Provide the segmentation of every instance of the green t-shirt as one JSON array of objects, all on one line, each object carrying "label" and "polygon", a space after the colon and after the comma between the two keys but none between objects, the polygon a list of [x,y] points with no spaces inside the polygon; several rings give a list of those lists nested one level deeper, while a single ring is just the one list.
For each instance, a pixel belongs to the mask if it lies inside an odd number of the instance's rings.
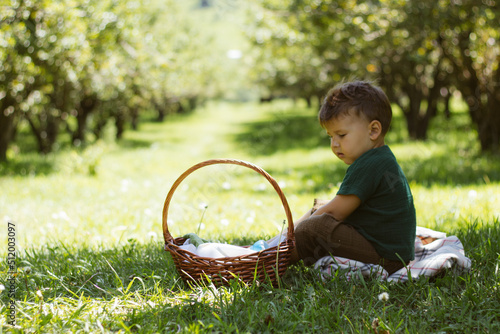
[{"label": "green t-shirt", "polygon": [[416,231],[416,217],[412,194],[407,180],[394,155],[389,147],[385,145],[368,151],[358,158],[348,168],[337,195],[356,195],[361,201],[360,205],[350,216],[345,219],[345,223],[351,225],[368,240],[372,243],[379,255],[387,259],[398,261],[402,260],[407,261],[414,259],[414,246]]}]

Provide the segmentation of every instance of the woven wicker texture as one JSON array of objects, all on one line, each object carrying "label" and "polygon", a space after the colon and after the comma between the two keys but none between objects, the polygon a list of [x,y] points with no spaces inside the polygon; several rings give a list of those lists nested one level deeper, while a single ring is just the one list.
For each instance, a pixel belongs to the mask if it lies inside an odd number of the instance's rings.
[{"label": "woven wicker texture", "polygon": [[[213,159],[196,164],[179,176],[172,186],[165,200],[163,211],[163,233],[165,241],[165,250],[170,252],[177,269],[184,280],[192,280],[196,281],[209,279],[215,284],[226,284],[232,279],[236,278],[251,285],[255,280],[262,282],[268,280],[277,287],[278,280],[286,270],[290,263],[292,251],[295,245],[293,219],[287,200],[277,182],[263,169],[251,163],[239,160],[229,159]],[[286,214],[288,229],[286,239],[277,246],[247,255],[234,257],[212,258],[198,256],[179,247],[184,243],[185,238],[172,238],[168,228],[168,210],[175,191],[184,179],[193,172],[203,167],[216,164],[232,164],[247,167],[257,172],[267,179],[279,196]]]}]

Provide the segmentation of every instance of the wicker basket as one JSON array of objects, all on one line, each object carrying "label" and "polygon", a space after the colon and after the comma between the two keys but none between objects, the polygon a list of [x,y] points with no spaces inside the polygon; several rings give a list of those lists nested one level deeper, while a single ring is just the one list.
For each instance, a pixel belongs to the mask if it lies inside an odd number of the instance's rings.
[{"label": "wicker basket", "polygon": [[[175,181],[166,198],[163,210],[163,233],[165,241],[165,250],[169,251],[182,278],[186,281],[192,280],[197,281],[209,279],[215,284],[226,284],[232,279],[236,278],[246,283],[257,281],[263,282],[269,279],[273,285],[277,286],[278,280],[290,264],[291,254],[295,244],[294,237],[294,229],[292,215],[286,199],[278,184],[267,172],[255,165],[245,161],[229,159],[213,159],[196,164],[187,170]],[[234,257],[212,258],[198,256],[179,247],[185,242],[184,238],[173,238],[169,232],[167,220],[168,210],[172,197],[176,189],[187,176],[197,169],[214,164],[232,164],[247,167],[256,171],[266,178],[274,188],[279,196],[283,205],[288,223],[288,229],[286,239],[277,246],[247,255]]]}]

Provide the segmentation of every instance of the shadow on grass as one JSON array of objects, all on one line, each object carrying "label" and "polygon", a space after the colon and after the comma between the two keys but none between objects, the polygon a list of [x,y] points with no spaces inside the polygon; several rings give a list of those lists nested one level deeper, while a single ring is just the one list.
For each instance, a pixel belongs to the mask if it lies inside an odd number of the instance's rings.
[{"label": "shadow on grass", "polygon": [[[163,250],[163,242],[138,243],[132,238],[126,244],[108,248],[92,247],[81,245],[67,245],[61,242],[19,252],[16,263],[18,273],[17,296],[20,300],[35,298],[36,289],[47,290],[46,298],[57,297],[79,298],[82,293],[88,298],[99,298],[109,300],[133,291],[146,294],[151,294],[163,291],[166,295],[181,290],[191,289],[189,285],[181,280],[169,253]],[[500,227],[498,219],[480,222],[463,220],[457,222],[454,231],[445,231],[450,235],[457,235],[462,242],[466,253],[477,266],[476,269],[484,273],[494,270],[494,264],[500,251]],[[243,236],[226,241],[231,244],[250,244],[256,239]],[[293,284],[293,279],[285,275],[285,284]],[[2,262],[0,269],[7,271],[6,262]]]},{"label": "shadow on grass", "polygon": [[35,153],[28,153],[26,154],[17,156],[7,162],[0,163],[0,176],[21,176],[44,175],[49,175],[55,171],[55,159],[51,155],[47,156]]},{"label": "shadow on grass", "polygon": [[[111,248],[68,245],[58,242],[52,245],[45,245],[38,249],[29,249],[19,254],[17,260],[17,267],[20,274],[17,289],[17,297],[23,299],[33,299],[35,290],[45,288],[51,292],[45,297],[58,297],[62,296],[73,298],[83,293],[86,297],[110,300],[115,297],[123,296],[132,281],[132,291],[140,290],[146,293],[155,288],[155,284],[160,281],[166,290],[172,288],[179,284],[178,275],[169,254],[163,250],[163,243],[137,244],[133,239],[128,244]],[[25,268],[30,268],[30,272],[26,275]]]},{"label": "shadow on grass", "polygon": [[[410,183],[414,182],[423,186],[429,187],[433,185],[437,185],[462,186],[486,184],[500,182],[500,158],[489,155],[472,156],[467,158],[452,156],[445,154],[436,154],[432,156],[424,159],[420,158],[415,158],[403,160],[399,159],[400,164],[407,178]],[[331,163],[323,163],[294,168],[293,172],[299,180],[298,184],[304,184],[296,189],[297,193],[323,192],[335,187],[342,181],[348,166],[335,160],[336,159],[332,154]],[[277,179],[288,178],[288,170],[271,168],[266,170]],[[314,181],[311,187],[310,180]]]},{"label": "shadow on grass", "polygon": [[[315,149],[319,147],[329,147],[330,143],[326,132],[320,125],[317,118],[316,110],[309,110],[299,109],[299,111],[292,110],[275,112],[270,119],[261,121],[251,122],[243,124],[244,130],[235,136],[234,140],[250,153],[260,155],[271,155],[277,152],[298,149]],[[403,118],[394,116],[389,135],[391,143],[402,143],[405,139],[405,122]]]},{"label": "shadow on grass", "polygon": [[267,121],[250,122],[243,125],[245,129],[243,132],[236,135],[235,140],[238,143],[251,154],[264,155],[271,155],[277,152],[300,148],[303,149],[311,149],[319,147],[323,145],[328,145],[328,138],[313,114],[308,113],[307,115],[302,115],[294,114],[288,115],[284,114],[276,115],[271,119]]},{"label": "shadow on grass", "polygon": [[[16,289],[17,298],[21,300],[33,300],[37,290],[48,291],[44,298],[66,297],[71,298],[79,298],[82,294],[88,298],[97,298],[109,301],[117,297],[121,297],[130,292],[137,292],[150,295],[160,292],[171,294],[176,291],[190,289],[189,285],[181,280],[170,254],[163,249],[163,242],[153,242],[141,245],[131,238],[126,244],[108,248],[102,247],[91,247],[83,245],[70,245],[59,242],[19,252],[16,262],[18,277]],[[243,236],[239,238],[226,241],[231,244],[252,244],[256,239]],[[8,272],[5,262],[0,265],[0,271]],[[1,298],[6,298],[5,294],[1,294]]]},{"label": "shadow on grass", "polygon": [[436,154],[424,159],[411,159],[399,161],[409,181],[413,181],[425,186],[430,186],[434,184],[453,185],[463,185],[486,184],[500,181],[500,158],[496,156],[487,154],[472,154],[465,157],[454,154],[443,153],[441,154]]},{"label": "shadow on grass", "polygon": [[[405,120],[400,116],[395,116],[393,122],[391,131],[388,135],[388,141],[393,145],[399,144],[404,145],[409,144],[408,150],[419,146],[424,154],[413,154],[410,158],[402,157],[397,157],[409,181],[414,182],[427,186],[434,184],[451,184],[460,185],[481,184],[500,181],[500,157],[495,155],[478,153],[476,149],[469,148],[475,146],[468,142],[457,142],[456,137],[460,136],[459,131],[468,131],[470,137],[471,130],[469,125],[458,117],[454,125],[452,120],[440,125],[434,130],[435,136],[429,143],[441,147],[433,153],[426,149],[427,142],[408,142],[404,135],[405,130]],[[310,150],[322,147],[329,148],[329,140],[313,114],[300,115],[295,112],[282,113],[267,121],[262,121],[247,123],[242,133],[236,135],[235,141],[251,155],[261,155],[268,156],[276,153],[296,149]],[[331,163],[316,164],[293,170],[305,181],[314,180],[317,185],[313,190],[318,191],[324,190],[334,184],[341,182],[347,167],[341,163],[332,155]],[[276,177],[287,173],[282,170],[267,170]]]},{"label": "shadow on grass", "polygon": [[119,140],[118,139],[117,143],[121,148],[128,149],[134,149],[149,148],[154,142],[154,140],[143,139],[133,138],[135,139],[129,138],[124,138]]}]

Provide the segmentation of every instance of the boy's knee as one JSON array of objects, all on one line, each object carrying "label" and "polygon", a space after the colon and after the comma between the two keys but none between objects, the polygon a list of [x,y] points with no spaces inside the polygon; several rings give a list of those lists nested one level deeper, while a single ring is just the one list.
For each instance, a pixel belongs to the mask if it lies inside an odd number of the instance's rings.
[{"label": "boy's knee", "polygon": [[304,220],[299,224],[297,225],[295,230],[298,231],[296,230],[312,229],[325,226],[329,226],[332,222],[336,222],[335,218],[327,213],[324,213],[320,215],[314,215]]},{"label": "boy's knee", "polygon": [[295,237],[297,242],[317,242],[318,237],[321,238],[328,238],[329,234],[335,229],[338,223],[331,215],[327,214],[323,214],[321,215],[311,216],[300,223],[295,229]]},{"label": "boy's knee", "polygon": [[313,264],[316,260],[332,252],[330,251],[339,245],[332,239],[331,234],[340,223],[330,215],[326,214],[321,215],[313,216],[303,221],[296,227],[295,232],[296,245],[299,257],[304,261],[304,264],[309,265]]}]

